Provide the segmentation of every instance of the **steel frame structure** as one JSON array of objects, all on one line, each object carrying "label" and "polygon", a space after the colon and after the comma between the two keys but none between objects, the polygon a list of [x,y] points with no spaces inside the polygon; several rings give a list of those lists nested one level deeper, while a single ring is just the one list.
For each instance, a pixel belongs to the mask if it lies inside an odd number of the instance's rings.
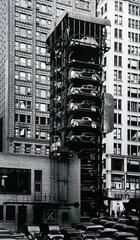
[{"label": "steel frame structure", "polygon": [[[69,162],[74,158],[80,158],[81,162],[81,190],[81,215],[85,212],[89,214],[91,213],[91,209],[97,207],[95,203],[96,193],[102,191],[102,125],[103,121],[102,96],[102,77],[103,69],[102,60],[103,54],[109,50],[109,38],[110,22],[106,19],[101,19],[94,17],[89,17],[79,13],[67,12],[62,17],[58,23],[49,34],[47,40],[47,49],[50,54],[51,73],[50,82],[51,86],[50,97],[50,132],[51,140],[50,145],[52,165],[53,171],[58,173],[57,181],[58,181],[57,187],[58,201],[67,202],[67,185],[68,181],[67,170]],[[63,167],[63,174],[60,174],[61,170]]]}]

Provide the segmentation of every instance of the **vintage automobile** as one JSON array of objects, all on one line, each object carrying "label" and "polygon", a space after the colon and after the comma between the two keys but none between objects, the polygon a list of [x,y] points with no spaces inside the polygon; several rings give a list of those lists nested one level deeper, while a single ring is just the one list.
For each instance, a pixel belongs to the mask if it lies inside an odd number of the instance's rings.
[{"label": "vintage automobile", "polygon": [[34,239],[32,240],[39,239],[40,239],[41,235],[40,231],[40,227],[39,226],[31,225],[25,225],[24,227],[24,231],[25,235],[29,238],[27,239],[32,239],[30,240]]},{"label": "vintage automobile", "polygon": [[13,233],[12,236],[13,237],[17,240],[29,240],[29,238],[23,233]]},{"label": "vintage automobile", "polygon": [[105,228],[101,225],[97,224],[98,225],[90,223],[84,223],[86,224],[81,224],[77,225],[77,229],[79,229],[81,233],[83,239],[99,239],[97,238],[101,236],[100,235],[99,230],[103,230]]},{"label": "vintage automobile", "polygon": [[100,236],[103,237],[111,237],[112,239],[114,232],[117,232],[119,230],[112,228],[106,228],[102,230],[99,230]]},{"label": "vintage automobile", "polygon": [[56,224],[43,224],[41,227],[42,240],[43,239],[50,240],[54,239],[52,240],[62,240],[64,239],[64,235],[60,230],[60,226]]},{"label": "vintage automobile", "polygon": [[85,142],[83,143],[88,142],[90,142],[95,143],[96,138],[95,135],[95,134],[87,132],[83,133],[82,133],[78,135],[73,134],[72,133],[70,137],[68,137],[68,141],[76,143],[74,142]]},{"label": "vintage automobile", "polygon": [[68,240],[72,240],[77,239],[82,240],[80,231],[70,227],[68,228],[63,228],[61,231],[63,235],[64,233],[64,239]]},{"label": "vintage automobile", "polygon": [[113,225],[113,228],[119,230],[119,231],[123,231],[124,228],[128,226],[127,225],[122,223],[115,223],[117,224]]},{"label": "vintage automobile", "polygon": [[80,103],[75,102],[77,103],[73,102],[72,101],[69,105],[68,104],[69,110],[74,110],[72,111],[77,110],[84,110],[88,111],[97,112],[98,108],[99,107],[95,106],[94,102],[89,100],[84,100]]},{"label": "vintage automobile", "polygon": [[68,95],[82,94],[83,96],[83,94],[89,96],[87,95],[94,96],[98,96],[98,93],[94,86],[89,84],[90,85],[83,85],[80,87],[72,87],[68,89]]},{"label": "vintage automobile", "polygon": [[115,227],[113,226],[117,223],[114,221],[107,221],[104,225],[105,228],[110,228]]},{"label": "vintage automobile", "polygon": [[125,240],[129,237],[134,237],[136,236],[132,233],[126,232],[115,232],[113,235],[113,239],[116,240]]},{"label": "vintage automobile", "polygon": [[76,68],[71,68],[69,71],[68,78],[71,79],[75,79],[79,78],[83,79],[88,80],[100,81],[100,77],[99,76],[95,71],[96,70],[86,69],[81,69],[83,70]]},{"label": "vintage automobile", "polygon": [[70,124],[70,126],[75,127],[81,126],[90,127],[96,129],[97,127],[97,123],[94,121],[89,117],[83,117],[80,119],[71,119]]}]

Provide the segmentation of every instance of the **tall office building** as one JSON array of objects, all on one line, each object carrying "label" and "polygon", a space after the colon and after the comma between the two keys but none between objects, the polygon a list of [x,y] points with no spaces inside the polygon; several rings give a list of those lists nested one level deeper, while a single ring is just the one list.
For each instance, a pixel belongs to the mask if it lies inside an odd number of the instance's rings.
[{"label": "tall office building", "polygon": [[[58,18],[64,10],[69,10],[86,13],[85,14],[95,16],[95,1],[87,0],[68,0],[12,0],[0,0],[0,51],[1,55],[0,66],[0,156],[0,182],[1,186],[0,199],[0,222],[11,229],[17,229],[24,223],[38,223],[42,218],[46,219],[55,215],[55,213],[49,212],[53,205],[49,205],[48,209],[42,208],[45,204],[55,202],[55,196],[51,195],[50,183],[52,176],[50,172],[49,145],[49,98],[50,80],[49,76],[50,67],[48,63],[48,56],[46,52],[46,43],[47,33],[50,29],[52,24],[55,25]],[[76,182],[75,175],[71,178]],[[65,212],[62,219],[65,221]],[[42,203],[36,206],[37,202]]]},{"label": "tall office building", "polygon": [[132,197],[136,196],[138,191],[140,188],[140,133],[140,115],[139,117],[140,109],[140,63],[139,59],[140,53],[140,0],[100,0],[98,3],[98,16],[109,19],[111,22],[111,49],[104,58],[105,71],[104,74],[104,88],[106,92],[111,93],[114,97],[114,131],[106,135],[104,139],[104,154],[103,158],[104,162],[103,181],[108,196],[117,200],[112,201],[112,209],[116,210],[123,207],[122,203],[127,201]]}]

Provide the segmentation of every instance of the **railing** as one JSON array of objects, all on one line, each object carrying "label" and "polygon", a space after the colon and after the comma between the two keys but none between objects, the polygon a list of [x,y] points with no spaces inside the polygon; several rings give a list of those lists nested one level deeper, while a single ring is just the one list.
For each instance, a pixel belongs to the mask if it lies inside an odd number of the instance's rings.
[{"label": "railing", "polygon": [[57,198],[54,196],[49,194],[43,193],[44,194],[40,194],[26,195],[12,195],[8,198],[5,201],[5,203],[31,203],[31,204],[34,203],[55,203],[57,202]]}]

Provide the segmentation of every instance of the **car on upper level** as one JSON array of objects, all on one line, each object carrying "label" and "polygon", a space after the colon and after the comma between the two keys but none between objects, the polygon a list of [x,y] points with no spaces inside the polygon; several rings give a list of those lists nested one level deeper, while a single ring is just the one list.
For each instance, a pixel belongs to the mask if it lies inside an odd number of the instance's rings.
[{"label": "car on upper level", "polygon": [[99,46],[99,45],[95,38],[90,36],[85,36],[80,39],[72,38],[71,42],[70,40],[70,45],[76,45],[89,46],[93,48],[95,48]]},{"label": "car on upper level", "polygon": [[72,134],[71,134],[69,138],[68,136],[68,142],[72,142],[77,143],[82,142],[87,143],[85,142],[91,143],[95,143],[96,139],[96,138],[95,134],[89,132],[85,132],[78,135]]},{"label": "car on upper level", "polygon": [[80,103],[76,102],[70,102],[68,106],[68,109],[73,111],[76,110],[84,110],[93,112],[97,112],[98,111],[98,107],[96,106],[95,105],[93,101],[88,100],[84,100]]},{"label": "car on upper level", "polygon": [[74,79],[81,78],[87,80],[85,79],[89,80],[100,81],[100,77],[99,76],[96,72],[95,70],[87,69],[81,69],[75,68],[71,68],[69,71],[68,78],[70,79]]},{"label": "car on upper level", "polygon": [[89,84],[90,85],[83,85],[80,87],[72,87],[68,89],[68,95],[82,94],[83,96],[83,94],[86,95],[94,96],[98,96],[98,93],[94,86]]},{"label": "car on upper level", "polygon": [[80,126],[85,127],[83,126],[87,127],[90,127],[96,129],[97,127],[97,123],[94,121],[89,117],[81,117],[83,118],[76,119],[72,118],[70,122],[70,126],[75,127],[79,127]]}]

